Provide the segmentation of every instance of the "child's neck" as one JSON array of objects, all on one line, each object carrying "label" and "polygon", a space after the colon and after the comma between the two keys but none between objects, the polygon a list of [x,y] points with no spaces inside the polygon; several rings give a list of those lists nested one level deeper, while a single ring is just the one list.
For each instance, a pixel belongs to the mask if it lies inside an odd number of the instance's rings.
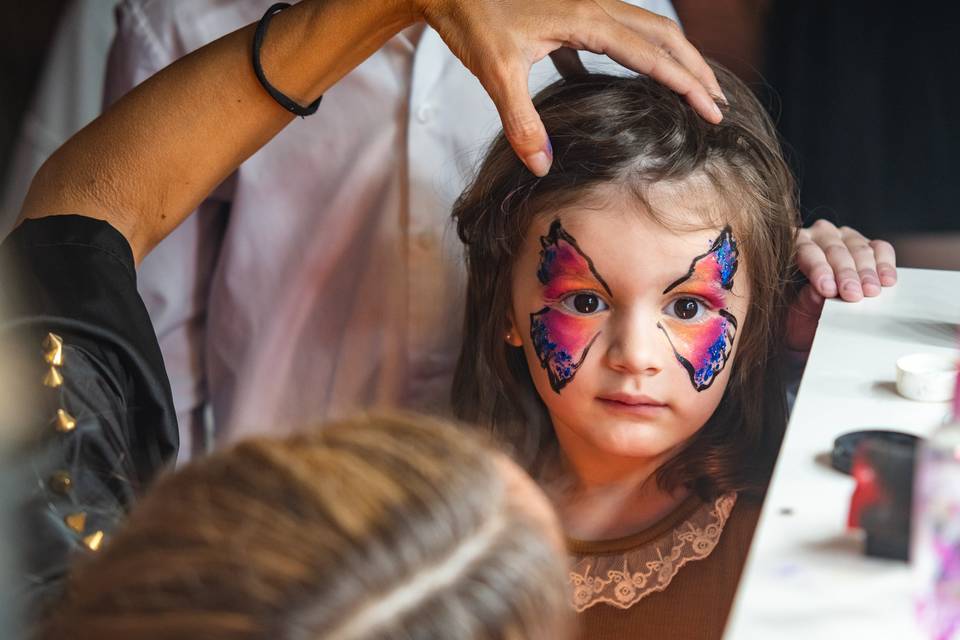
[{"label": "child's neck", "polygon": [[600,540],[624,537],[643,531],[666,517],[691,494],[683,488],[669,493],[658,486],[655,472],[675,454],[672,450],[654,458],[620,458],[610,455],[586,456],[583,447],[563,448],[561,438],[563,475],[567,480],[563,489],[554,494],[556,506],[565,532],[571,538],[582,540]]}]

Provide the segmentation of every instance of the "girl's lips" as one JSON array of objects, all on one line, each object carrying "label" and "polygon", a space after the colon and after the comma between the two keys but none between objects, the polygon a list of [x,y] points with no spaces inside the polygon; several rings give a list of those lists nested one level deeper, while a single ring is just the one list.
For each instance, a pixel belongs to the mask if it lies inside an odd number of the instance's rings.
[{"label": "girl's lips", "polygon": [[654,417],[661,414],[668,409],[668,405],[645,396],[634,396],[615,394],[607,396],[601,396],[597,398],[604,408],[615,413],[628,415],[636,417]]},{"label": "girl's lips", "polygon": [[666,407],[666,404],[648,396],[640,394],[636,395],[620,393],[600,395],[598,399],[602,401],[630,406]]}]

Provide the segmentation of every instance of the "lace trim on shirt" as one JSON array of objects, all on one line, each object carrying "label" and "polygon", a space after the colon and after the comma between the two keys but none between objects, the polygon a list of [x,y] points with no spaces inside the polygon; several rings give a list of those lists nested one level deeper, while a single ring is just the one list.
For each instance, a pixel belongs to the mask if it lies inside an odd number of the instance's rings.
[{"label": "lace trim on shirt", "polygon": [[571,603],[578,613],[599,603],[606,603],[618,608],[627,609],[651,593],[663,591],[686,562],[701,560],[709,556],[715,547],[737,499],[737,493],[727,493],[710,504],[704,504],[680,525],[649,543],[621,554],[601,555],[575,555],[573,569],[569,575]]}]

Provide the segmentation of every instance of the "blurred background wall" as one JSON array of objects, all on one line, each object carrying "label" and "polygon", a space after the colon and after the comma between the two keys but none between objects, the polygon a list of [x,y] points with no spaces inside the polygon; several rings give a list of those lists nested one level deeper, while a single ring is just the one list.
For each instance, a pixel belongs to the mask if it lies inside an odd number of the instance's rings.
[{"label": "blurred background wall", "polygon": [[0,33],[0,65],[9,75],[0,100],[0,238],[7,233],[15,221],[32,176],[47,157],[70,136],[99,114],[102,103],[104,73],[107,55],[115,30],[112,12],[118,0],[31,0],[27,2],[7,2]]},{"label": "blurred background wall", "polygon": [[960,137],[957,106],[960,102],[960,8],[953,2],[897,2],[882,0],[675,0],[676,8],[689,37],[706,54],[724,63],[752,85],[775,118],[798,181],[802,214],[808,224],[819,217],[855,227],[867,235],[894,241],[901,266],[960,269],[960,181],[954,176]]},{"label": "blurred background wall", "polygon": [[6,3],[2,13],[2,37],[0,41],[0,62],[5,73],[4,89],[0,101],[0,156],[0,172],[5,171],[9,161],[10,150],[19,130],[21,116],[32,96],[47,50],[64,7],[69,0],[37,0],[33,2]]}]

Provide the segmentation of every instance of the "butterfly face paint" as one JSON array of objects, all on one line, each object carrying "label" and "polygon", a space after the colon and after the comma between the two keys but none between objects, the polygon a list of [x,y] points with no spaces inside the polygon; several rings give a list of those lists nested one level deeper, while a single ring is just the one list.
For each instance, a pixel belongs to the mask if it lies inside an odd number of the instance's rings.
[{"label": "butterfly face paint", "polygon": [[669,342],[679,363],[687,370],[694,388],[699,392],[710,387],[729,359],[738,323],[736,317],[725,309],[727,292],[732,290],[734,276],[737,270],[739,253],[730,228],[726,226],[707,252],[693,259],[689,272],[664,290],[664,294],[674,292],[676,296],[667,309],[668,319],[657,324]]},{"label": "butterfly face paint", "polygon": [[575,239],[562,228],[558,220],[553,222],[546,236],[541,237],[540,261],[537,276],[543,287],[543,296],[547,306],[530,315],[532,343],[541,366],[546,370],[552,388],[559,394],[562,388],[572,380],[600,332],[596,312],[604,310],[606,303],[595,292],[602,291],[611,296],[610,288],[596,270],[591,259],[581,251]]}]

